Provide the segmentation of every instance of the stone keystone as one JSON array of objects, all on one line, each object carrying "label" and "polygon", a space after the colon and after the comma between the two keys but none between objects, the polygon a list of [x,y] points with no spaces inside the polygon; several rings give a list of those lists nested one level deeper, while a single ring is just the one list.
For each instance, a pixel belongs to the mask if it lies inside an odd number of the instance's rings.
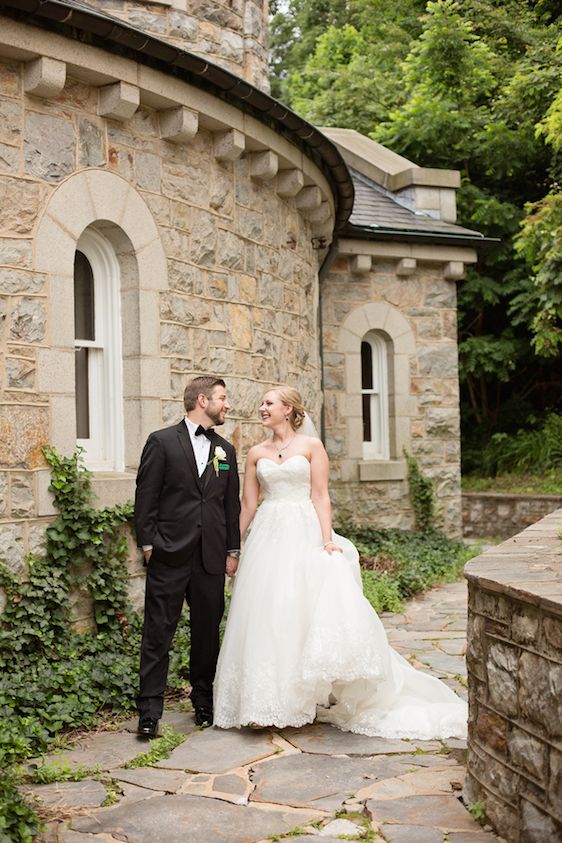
[{"label": "stone keystone", "polygon": [[288,170],[283,170],[278,173],[276,191],[278,195],[284,198],[290,198],[296,196],[304,186],[304,175],[301,169],[290,169]]},{"label": "stone keystone", "polygon": [[197,133],[198,129],[198,113],[190,110],[183,106],[169,109],[161,111],[159,115],[160,135],[165,140],[176,143],[185,143],[191,141]]},{"label": "stone keystone", "polygon": [[237,160],[241,156],[245,149],[245,137],[243,133],[237,130],[233,129],[228,131],[215,134],[214,141],[214,148],[215,158],[221,162]]},{"label": "stone keystone", "polygon": [[250,164],[250,176],[254,179],[260,181],[267,181],[275,177],[278,171],[279,165],[278,157],[272,150],[264,150],[266,151],[253,153],[248,156]]},{"label": "stone keystone", "polygon": [[39,97],[50,97],[57,96],[64,89],[66,78],[66,65],[63,61],[43,56],[26,64],[24,68],[24,88],[26,93]]},{"label": "stone keystone", "polygon": [[396,274],[399,276],[408,276],[414,273],[417,267],[417,263],[416,259],[410,258],[404,258],[398,262],[396,269]]},{"label": "stone keystone", "polygon": [[353,273],[364,274],[370,272],[372,264],[372,259],[370,255],[356,255],[351,261],[351,270]]},{"label": "stone keystone", "polygon": [[103,87],[99,90],[99,115],[117,120],[127,120],[131,118],[138,109],[140,102],[140,95],[138,87],[122,81]]},{"label": "stone keystone", "polygon": [[461,280],[464,276],[464,263],[460,261],[451,261],[445,265],[444,270],[444,275],[445,279],[450,280]]},{"label": "stone keystone", "polygon": [[319,207],[322,202],[322,195],[320,189],[316,186],[306,186],[298,194],[296,198],[296,206],[302,211],[311,211]]}]

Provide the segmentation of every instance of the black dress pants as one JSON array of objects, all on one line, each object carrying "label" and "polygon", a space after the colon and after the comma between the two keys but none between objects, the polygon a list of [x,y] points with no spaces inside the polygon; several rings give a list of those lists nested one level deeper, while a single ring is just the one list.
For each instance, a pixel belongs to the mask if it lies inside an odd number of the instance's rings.
[{"label": "black dress pants", "polygon": [[140,670],[140,688],[137,700],[137,707],[141,716],[145,715],[160,719],[163,709],[163,697],[166,686],[169,661],[169,652],[185,600],[190,608],[190,624],[191,636],[190,667],[191,699],[194,705],[212,708],[212,690],[219,650],[219,626],[224,610],[224,574],[209,574],[203,569],[200,545],[181,563],[169,564],[153,552],[147,570],[144,625],[141,649]]}]

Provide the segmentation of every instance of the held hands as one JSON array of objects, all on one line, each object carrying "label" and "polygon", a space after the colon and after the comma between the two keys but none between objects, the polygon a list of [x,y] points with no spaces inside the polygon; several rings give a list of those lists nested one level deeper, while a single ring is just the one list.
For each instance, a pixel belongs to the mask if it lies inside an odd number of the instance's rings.
[{"label": "held hands", "polygon": [[226,572],[227,576],[231,577],[235,575],[237,570],[239,561],[238,557],[228,555],[226,559]]},{"label": "held hands", "polygon": [[343,553],[343,549],[330,540],[323,545],[323,549],[331,555],[335,552]]}]

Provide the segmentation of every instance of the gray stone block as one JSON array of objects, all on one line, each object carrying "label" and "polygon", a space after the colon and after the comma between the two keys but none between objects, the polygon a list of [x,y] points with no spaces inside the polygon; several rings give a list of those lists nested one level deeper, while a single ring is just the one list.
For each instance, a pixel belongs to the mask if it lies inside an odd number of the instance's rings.
[{"label": "gray stone block", "polygon": [[193,772],[221,773],[246,765],[274,754],[276,750],[268,733],[257,733],[250,730],[221,730],[214,728],[194,733],[187,741],[176,748],[167,759],[158,762],[156,766],[160,768],[178,770],[189,770]]},{"label": "gray stone block", "polygon": [[251,840],[260,840],[268,836],[286,834],[298,825],[304,824],[318,817],[318,811],[312,811],[308,814],[296,813],[283,808],[265,811],[248,806],[237,806],[222,801],[186,795],[176,795],[152,798],[129,806],[119,807],[73,820],[72,827],[75,831],[112,834],[131,843],[154,843],[160,841],[167,843],[209,843],[213,841],[226,840],[230,843],[247,843]]}]

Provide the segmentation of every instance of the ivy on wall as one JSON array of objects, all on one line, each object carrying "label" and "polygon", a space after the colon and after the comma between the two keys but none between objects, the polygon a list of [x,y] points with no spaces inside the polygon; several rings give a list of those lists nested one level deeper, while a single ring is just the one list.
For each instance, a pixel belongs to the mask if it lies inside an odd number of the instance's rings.
[{"label": "ivy on wall", "polygon": [[[0,623],[0,768],[6,771],[0,780],[0,841],[32,841],[39,825],[32,807],[23,802],[16,788],[21,776],[16,763],[46,750],[65,730],[88,726],[102,715],[132,708],[137,688],[138,655],[140,647],[141,621],[133,612],[127,596],[127,530],[132,517],[132,504],[96,509],[92,505],[91,475],[83,466],[80,450],[68,459],[49,447],[44,452],[51,470],[51,488],[59,515],[46,531],[45,555],[28,558],[29,577],[20,583],[0,563],[0,583],[8,598]],[[71,598],[77,589],[85,593],[93,607],[95,630],[79,633],[71,623]],[[184,648],[190,649],[184,621],[182,639]]]}]

